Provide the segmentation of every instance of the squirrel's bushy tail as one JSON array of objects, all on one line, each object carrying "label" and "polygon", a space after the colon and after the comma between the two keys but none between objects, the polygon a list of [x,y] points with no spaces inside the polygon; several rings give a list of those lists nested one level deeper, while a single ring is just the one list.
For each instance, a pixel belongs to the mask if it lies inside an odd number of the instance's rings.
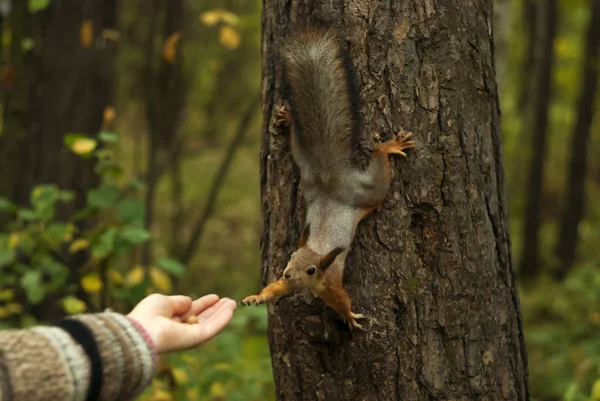
[{"label": "squirrel's bushy tail", "polygon": [[350,155],[350,143],[357,124],[355,91],[347,65],[345,56],[342,52],[334,31],[317,28],[305,28],[292,35],[283,46],[283,61],[286,90],[290,101],[292,118],[297,142],[309,155],[327,157],[345,157]]}]

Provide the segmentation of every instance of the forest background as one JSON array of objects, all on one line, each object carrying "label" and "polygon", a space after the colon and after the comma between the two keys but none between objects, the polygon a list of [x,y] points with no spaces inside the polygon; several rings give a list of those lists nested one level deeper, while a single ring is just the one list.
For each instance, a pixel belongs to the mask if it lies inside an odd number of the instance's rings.
[{"label": "forest background", "polygon": [[[1,61],[0,211],[0,328],[23,327],[50,321],[64,314],[100,311],[107,306],[124,312],[151,291],[199,296],[210,292],[238,300],[260,289],[260,186],[259,163],[261,121],[260,96],[261,1],[255,0],[89,0],[0,0]],[[504,157],[514,258],[517,262],[528,355],[530,391],[534,400],[600,400],[600,233],[600,160],[600,129],[596,99],[598,53],[600,46],[600,2],[583,0],[496,0],[494,28],[496,70],[501,102]],[[239,308],[230,326],[221,335],[196,351],[164,358],[153,386],[140,399],[145,400],[270,400],[274,391],[267,337],[266,308]],[[35,48],[44,41],[44,52]]]}]

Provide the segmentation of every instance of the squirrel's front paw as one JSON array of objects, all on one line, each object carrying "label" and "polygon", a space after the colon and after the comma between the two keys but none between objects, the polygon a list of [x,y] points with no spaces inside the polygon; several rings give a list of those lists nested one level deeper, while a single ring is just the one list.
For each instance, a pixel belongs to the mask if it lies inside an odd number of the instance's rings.
[{"label": "squirrel's front paw", "polygon": [[257,295],[253,295],[245,298],[245,299],[241,301],[241,305],[244,306],[248,306],[252,304],[256,306],[266,302],[266,300],[263,296]]},{"label": "squirrel's front paw", "polygon": [[346,319],[348,325],[351,332],[353,329],[357,329],[362,330],[363,326],[359,324],[356,320],[358,319],[362,319],[367,318],[362,314],[355,314],[351,312],[350,312],[348,317]]}]

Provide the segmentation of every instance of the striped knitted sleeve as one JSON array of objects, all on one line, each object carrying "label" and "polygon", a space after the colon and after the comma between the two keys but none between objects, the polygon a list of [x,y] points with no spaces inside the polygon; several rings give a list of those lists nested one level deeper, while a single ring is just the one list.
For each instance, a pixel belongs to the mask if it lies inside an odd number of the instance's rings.
[{"label": "striped knitted sleeve", "polygon": [[125,316],[112,312],[94,314],[83,314],[65,319],[52,327],[37,327],[29,329],[0,331],[0,401],[35,400],[96,401],[120,401],[133,400],[150,384],[155,373],[157,354],[151,339],[139,323]]}]

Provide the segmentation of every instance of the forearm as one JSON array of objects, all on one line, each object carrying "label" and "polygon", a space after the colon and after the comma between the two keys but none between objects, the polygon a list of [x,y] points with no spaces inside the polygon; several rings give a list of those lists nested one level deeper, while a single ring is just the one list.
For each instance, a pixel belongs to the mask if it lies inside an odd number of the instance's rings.
[{"label": "forearm", "polygon": [[144,329],[137,323],[119,314],[109,312],[98,314],[86,314],[64,320],[53,327],[37,327],[29,329],[0,331],[0,397],[3,401],[24,400],[63,400],[84,401],[90,395],[97,394],[90,399],[118,401],[132,400],[150,384],[155,372],[156,353],[150,340],[145,338]]}]

